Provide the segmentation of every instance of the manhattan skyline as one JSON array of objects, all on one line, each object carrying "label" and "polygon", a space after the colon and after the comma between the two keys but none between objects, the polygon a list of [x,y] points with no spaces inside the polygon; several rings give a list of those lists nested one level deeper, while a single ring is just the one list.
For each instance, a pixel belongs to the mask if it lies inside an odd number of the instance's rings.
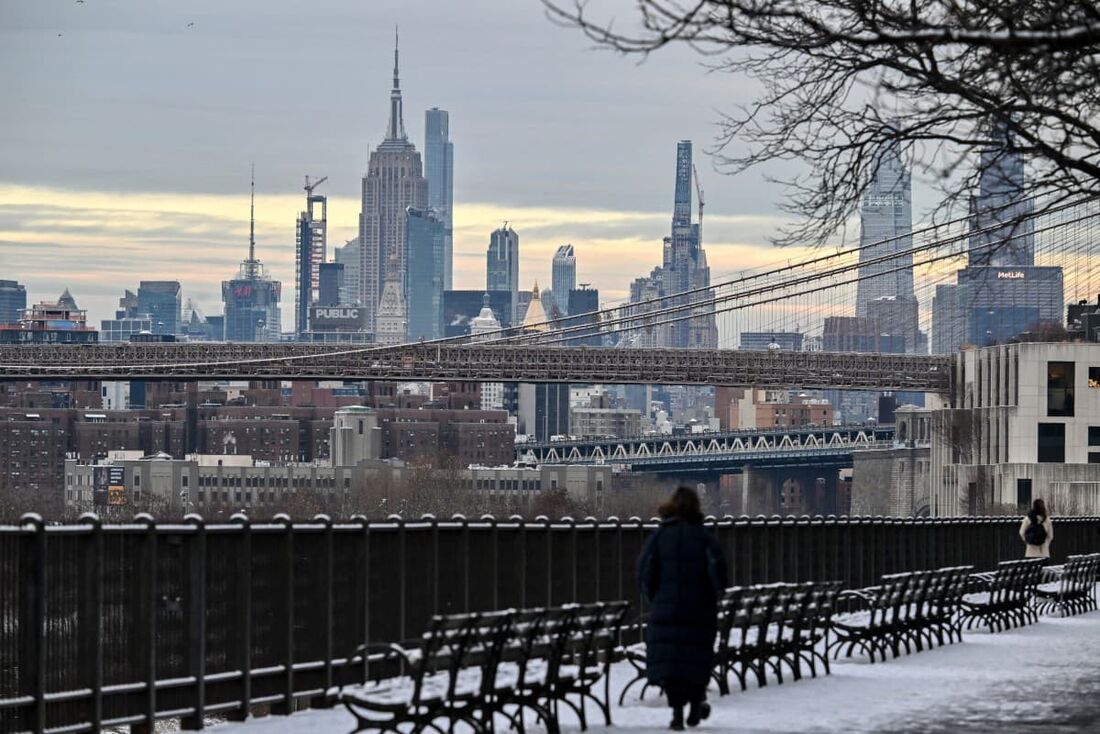
[{"label": "manhattan skyline", "polygon": [[[621,261],[659,262],[671,201],[667,178],[676,139],[693,139],[707,199],[707,249],[715,278],[747,266],[783,260],[798,253],[769,247],[767,237],[781,221],[778,190],[756,175],[720,176],[705,153],[715,133],[716,107],[739,91],[736,78],[708,75],[689,54],[671,54],[660,64],[636,64],[588,48],[584,41],[546,21],[538,2],[473,2],[457,10],[432,3],[318,3],[308,35],[295,41],[292,3],[191,3],[187,9],[146,8],[115,0],[74,5],[17,1],[0,7],[0,54],[24,72],[0,82],[6,97],[22,101],[0,112],[0,264],[27,286],[30,300],[53,298],[67,286],[96,320],[110,315],[123,287],[136,287],[137,280],[179,278],[185,293],[207,314],[219,312],[219,282],[236,267],[248,239],[248,165],[257,167],[256,237],[270,273],[287,284],[293,281],[294,219],[303,206],[302,176],[328,176],[330,248],[356,235],[360,204],[358,190],[370,149],[382,142],[386,130],[393,24],[402,25],[402,69],[408,139],[424,152],[424,111],[435,105],[450,112],[450,139],[454,141],[454,288],[480,288],[489,233],[507,219],[522,237],[520,282],[550,284],[549,262],[558,246],[572,241],[583,264],[578,276],[611,300],[623,298],[635,273],[622,273]],[[295,93],[316,101],[300,117],[290,114]],[[292,299],[283,299],[284,321],[292,324]]]}]

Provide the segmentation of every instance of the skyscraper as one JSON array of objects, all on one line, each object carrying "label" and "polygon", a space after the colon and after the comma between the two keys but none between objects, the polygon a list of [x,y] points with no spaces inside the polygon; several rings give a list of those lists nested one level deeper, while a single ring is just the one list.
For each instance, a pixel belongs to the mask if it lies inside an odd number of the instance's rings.
[{"label": "skyscraper", "polygon": [[501,227],[491,233],[489,247],[487,252],[486,291],[507,291],[512,293],[512,312],[507,322],[517,324],[523,319],[519,309],[519,236],[506,222]]},{"label": "skyscraper", "polygon": [[982,151],[978,191],[970,200],[971,229],[969,262],[970,266],[1019,267],[1030,267],[1034,265],[1034,226],[1031,217],[1034,210],[1034,200],[1027,195],[1023,156],[1012,150],[1012,135],[1001,125],[995,124],[993,134],[995,139],[1003,141],[1002,145]]},{"label": "skyscraper", "polygon": [[319,270],[319,290],[318,305],[325,306],[334,306],[342,303],[344,283],[345,266],[342,262],[321,263]]},{"label": "skyscraper", "polygon": [[358,237],[348,240],[344,246],[334,248],[334,262],[343,266],[343,275],[340,285],[339,302],[348,305],[361,304],[361,249]]},{"label": "skyscraper", "polygon": [[559,313],[564,316],[569,314],[569,295],[576,287],[576,260],[573,244],[565,244],[558,248],[552,260],[552,279],[551,288],[554,299],[554,303]]},{"label": "skyscraper", "polygon": [[21,317],[21,313],[26,307],[26,288],[15,280],[0,280],[0,324],[11,324],[18,323]]},{"label": "skyscraper", "polygon": [[410,207],[421,210],[427,207],[427,183],[422,174],[421,158],[414,145],[408,140],[403,123],[402,99],[399,81],[398,52],[395,35],[393,86],[391,91],[389,121],[385,139],[370,156],[367,174],[362,181],[362,207],[359,225],[360,284],[359,301],[365,307],[367,328],[379,334],[376,319],[384,283],[394,278],[399,284],[404,281],[406,265],[406,210]]},{"label": "skyscraper", "polygon": [[280,309],[281,283],[266,274],[262,262],[257,259],[255,253],[254,175],[251,186],[249,249],[247,258],[242,262],[236,277],[222,282],[222,295],[224,307],[224,337],[226,341],[251,342],[277,342],[281,333],[281,314]]},{"label": "skyscraper", "polygon": [[[567,434],[569,429],[569,385],[557,383],[520,383],[518,387],[517,427],[520,432],[532,436],[538,441],[549,441],[551,436]],[[532,299],[523,317],[522,327],[525,332],[546,333],[551,329],[544,306],[541,301],[537,282],[532,289]]]},{"label": "skyscraper", "polygon": [[[674,203],[671,234],[664,239],[662,274],[662,295],[668,296],[694,289],[708,288],[710,284],[709,269],[701,238],[701,206],[699,222],[692,223],[692,180],[694,173],[692,158],[692,141],[682,139],[677,146]],[[668,328],[668,347],[717,348],[717,327],[712,306],[700,306],[690,310],[699,316],[671,323]],[[669,299],[663,306],[684,305],[707,299],[710,291],[702,290],[691,295]],[[673,315],[682,317],[689,312],[685,310]]]},{"label": "skyscraper", "polygon": [[[861,225],[860,246],[857,294],[857,317],[868,317],[868,303],[881,298],[895,298],[910,299],[914,297],[912,254],[897,254],[908,251],[912,246],[911,178],[909,172],[894,146],[887,146],[880,151],[875,162],[873,179],[862,197],[860,215]],[[887,260],[871,262],[887,256],[895,256]]]},{"label": "skyscraper", "polygon": [[964,344],[987,346],[1010,339],[1043,323],[1062,323],[1064,303],[1063,273],[1060,267],[1034,266],[1034,202],[1026,196],[1027,186],[1022,156],[1012,150],[1012,140],[1002,126],[994,126],[994,138],[1003,141],[998,146],[982,151],[978,191],[970,200],[969,266],[958,271],[955,284],[937,286],[933,307],[933,352],[952,353]]},{"label": "skyscraper", "polygon": [[407,298],[407,337],[409,341],[437,339],[442,336],[442,317],[443,299],[445,224],[435,217],[435,211],[423,211],[410,208],[407,212],[406,236],[407,260],[406,278],[404,286],[405,293],[416,296]]},{"label": "skyscraper", "polygon": [[391,255],[390,262],[376,314],[376,322],[375,339],[378,344],[385,345],[403,344],[407,339],[407,307],[403,282],[398,269],[396,255]]},{"label": "skyscraper", "polygon": [[583,326],[592,327],[583,330],[579,330],[570,336],[580,337],[571,339],[566,344],[579,345],[600,346],[603,341],[598,329],[599,317],[595,312],[599,310],[599,290],[589,288],[589,284],[585,283],[578,289],[570,290],[568,298],[568,311],[573,317],[567,323],[568,328],[575,328]]},{"label": "skyscraper", "polygon": [[181,285],[179,281],[140,281],[137,293],[137,313],[150,315],[153,334],[177,335],[181,333],[180,323],[181,305]]},{"label": "skyscraper", "polygon": [[444,246],[442,257],[444,276],[444,289],[449,290],[453,287],[453,144],[449,138],[449,112],[433,107],[425,112],[425,172],[428,190],[428,206],[436,213],[436,217],[444,224]]},{"label": "skyscraper", "polygon": [[296,271],[295,324],[296,332],[300,336],[310,329],[309,318],[309,307],[317,304],[320,295],[320,267],[325,261],[327,253],[327,197],[314,193],[314,188],[322,182],[324,178],[311,184],[307,175],[306,180],[306,209],[299,215],[296,226]]}]

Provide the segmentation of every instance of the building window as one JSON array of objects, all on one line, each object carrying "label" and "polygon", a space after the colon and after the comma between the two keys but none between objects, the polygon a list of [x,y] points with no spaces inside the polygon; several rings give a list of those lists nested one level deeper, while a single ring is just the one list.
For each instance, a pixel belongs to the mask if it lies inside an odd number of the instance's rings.
[{"label": "building window", "polygon": [[1100,464],[1100,452],[1089,452],[1088,457],[1088,463],[1093,464]]},{"label": "building window", "polygon": [[185,474],[184,473],[181,477],[181,481],[182,487],[188,487],[189,485],[189,476]]},{"label": "building window", "polygon": [[1100,446],[1100,426],[1088,426],[1088,446]]},{"label": "building window", "polygon": [[1020,511],[1022,512],[1027,510],[1031,504],[1032,490],[1032,480],[1029,478],[1017,478],[1017,504]]},{"label": "building window", "polygon": [[1074,396],[1073,392],[1075,364],[1071,362],[1053,362],[1048,362],[1047,391],[1047,416],[1074,416]]},{"label": "building window", "polygon": [[1042,463],[1065,463],[1065,424],[1059,423],[1038,423],[1038,431],[1037,462]]},{"label": "building window", "polygon": [[1088,387],[1091,388],[1096,389],[1100,388],[1100,367],[1088,367]]}]

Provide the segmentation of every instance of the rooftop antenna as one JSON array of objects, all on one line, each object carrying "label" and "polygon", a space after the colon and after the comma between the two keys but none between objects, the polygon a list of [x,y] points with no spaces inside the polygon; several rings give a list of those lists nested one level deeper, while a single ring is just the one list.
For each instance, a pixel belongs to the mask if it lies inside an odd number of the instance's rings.
[{"label": "rooftop antenna", "polygon": [[250,225],[248,265],[246,271],[250,278],[254,278],[256,273],[255,246],[255,230],[254,207],[254,188],[255,190],[254,161],[251,166],[250,205]]}]

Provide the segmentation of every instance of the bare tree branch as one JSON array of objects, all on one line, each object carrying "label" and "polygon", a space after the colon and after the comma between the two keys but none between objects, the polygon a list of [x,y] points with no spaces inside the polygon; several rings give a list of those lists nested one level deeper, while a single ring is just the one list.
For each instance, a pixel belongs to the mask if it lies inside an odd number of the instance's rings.
[{"label": "bare tree branch", "polygon": [[543,0],[548,16],[557,23],[579,29],[600,47],[644,58],[672,44],[685,44],[701,55],[708,69],[745,76],[761,89],[753,101],[721,116],[713,151],[719,168],[730,175],[787,160],[803,161],[807,172],[781,181],[789,193],[782,207],[797,219],[775,239],[780,244],[823,244],[856,214],[883,148],[895,149],[919,175],[944,192],[944,212],[998,159],[974,152],[999,146],[1004,155],[1024,155],[1032,168],[1026,195],[1042,192],[1075,197],[1100,195],[1100,8],[1094,0],[744,0],[635,0],[635,26],[624,32],[591,15],[597,2]]}]

